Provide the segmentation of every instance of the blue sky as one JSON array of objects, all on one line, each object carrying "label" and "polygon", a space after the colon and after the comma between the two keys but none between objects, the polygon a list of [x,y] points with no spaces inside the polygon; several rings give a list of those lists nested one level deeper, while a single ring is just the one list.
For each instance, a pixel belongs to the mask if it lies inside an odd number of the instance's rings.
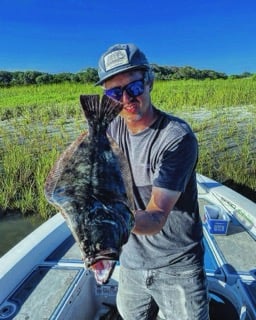
[{"label": "blue sky", "polygon": [[89,67],[96,67],[100,55],[112,44],[119,43],[133,42],[145,52],[150,62],[160,65],[177,66],[190,66],[200,69],[210,69],[228,74],[240,74],[244,72],[256,73],[256,0],[250,0],[149,0],[129,0],[125,1],[109,0],[0,0],[0,70],[16,71],[34,70],[52,73],[67,72],[78,72]]}]

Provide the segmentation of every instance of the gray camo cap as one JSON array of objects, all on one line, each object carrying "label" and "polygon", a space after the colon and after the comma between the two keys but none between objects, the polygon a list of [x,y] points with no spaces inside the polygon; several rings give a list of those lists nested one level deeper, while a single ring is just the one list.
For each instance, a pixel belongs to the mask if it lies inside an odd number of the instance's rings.
[{"label": "gray camo cap", "polygon": [[135,45],[130,43],[131,44],[117,44],[110,47],[100,58],[98,65],[98,69],[99,81],[94,85],[99,85],[109,78],[115,75],[129,70],[136,69],[140,69],[149,70],[150,66],[148,61],[144,53]]}]

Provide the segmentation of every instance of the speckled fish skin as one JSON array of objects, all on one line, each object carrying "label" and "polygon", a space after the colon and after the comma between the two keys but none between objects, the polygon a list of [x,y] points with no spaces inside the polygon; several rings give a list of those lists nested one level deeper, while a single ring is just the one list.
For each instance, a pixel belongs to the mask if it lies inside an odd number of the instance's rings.
[{"label": "speckled fish skin", "polygon": [[126,243],[134,223],[133,213],[132,182],[128,162],[115,142],[107,136],[106,131],[109,124],[118,114],[123,107],[120,103],[104,95],[101,100],[99,95],[81,95],[80,99],[83,110],[88,122],[89,131],[82,134],[66,149],[57,161],[47,177],[45,188],[46,199],[62,213],[72,233],[80,248],[85,265],[88,268],[101,261],[118,260],[122,246]]}]

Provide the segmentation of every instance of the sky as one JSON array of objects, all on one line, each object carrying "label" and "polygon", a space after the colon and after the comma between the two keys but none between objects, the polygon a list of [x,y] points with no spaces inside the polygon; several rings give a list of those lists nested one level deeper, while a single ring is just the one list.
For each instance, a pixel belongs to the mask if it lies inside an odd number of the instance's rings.
[{"label": "sky", "polygon": [[256,0],[129,0],[125,1],[115,0],[0,0],[0,70],[11,71],[26,71],[31,70],[51,73],[70,72],[75,73],[90,67],[97,68],[98,61],[101,54],[114,44],[119,43],[134,43],[145,53],[150,63],[166,66],[189,66],[202,70],[206,69],[224,73],[228,75],[246,72],[256,73]]}]

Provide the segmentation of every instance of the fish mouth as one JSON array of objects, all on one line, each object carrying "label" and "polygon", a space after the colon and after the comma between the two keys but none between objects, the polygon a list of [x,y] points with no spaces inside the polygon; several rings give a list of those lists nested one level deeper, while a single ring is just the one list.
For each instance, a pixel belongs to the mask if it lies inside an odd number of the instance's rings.
[{"label": "fish mouth", "polygon": [[94,277],[97,283],[101,285],[106,284],[109,280],[114,270],[116,264],[119,258],[119,252],[116,250],[110,249],[108,250],[104,250],[97,254],[97,256],[91,257],[87,257],[85,260],[85,265],[94,273]]},{"label": "fish mouth", "polygon": [[107,283],[112,275],[113,272],[116,264],[116,261],[110,260],[101,260],[92,265],[90,269],[93,271],[96,282],[101,285]]},{"label": "fish mouth", "polygon": [[119,255],[120,255],[119,251],[116,250],[111,248],[112,249],[109,249],[101,251],[95,255],[91,256],[87,256],[84,260],[85,264],[87,268],[91,268],[94,265],[103,260],[114,261],[118,261],[119,259]]}]

